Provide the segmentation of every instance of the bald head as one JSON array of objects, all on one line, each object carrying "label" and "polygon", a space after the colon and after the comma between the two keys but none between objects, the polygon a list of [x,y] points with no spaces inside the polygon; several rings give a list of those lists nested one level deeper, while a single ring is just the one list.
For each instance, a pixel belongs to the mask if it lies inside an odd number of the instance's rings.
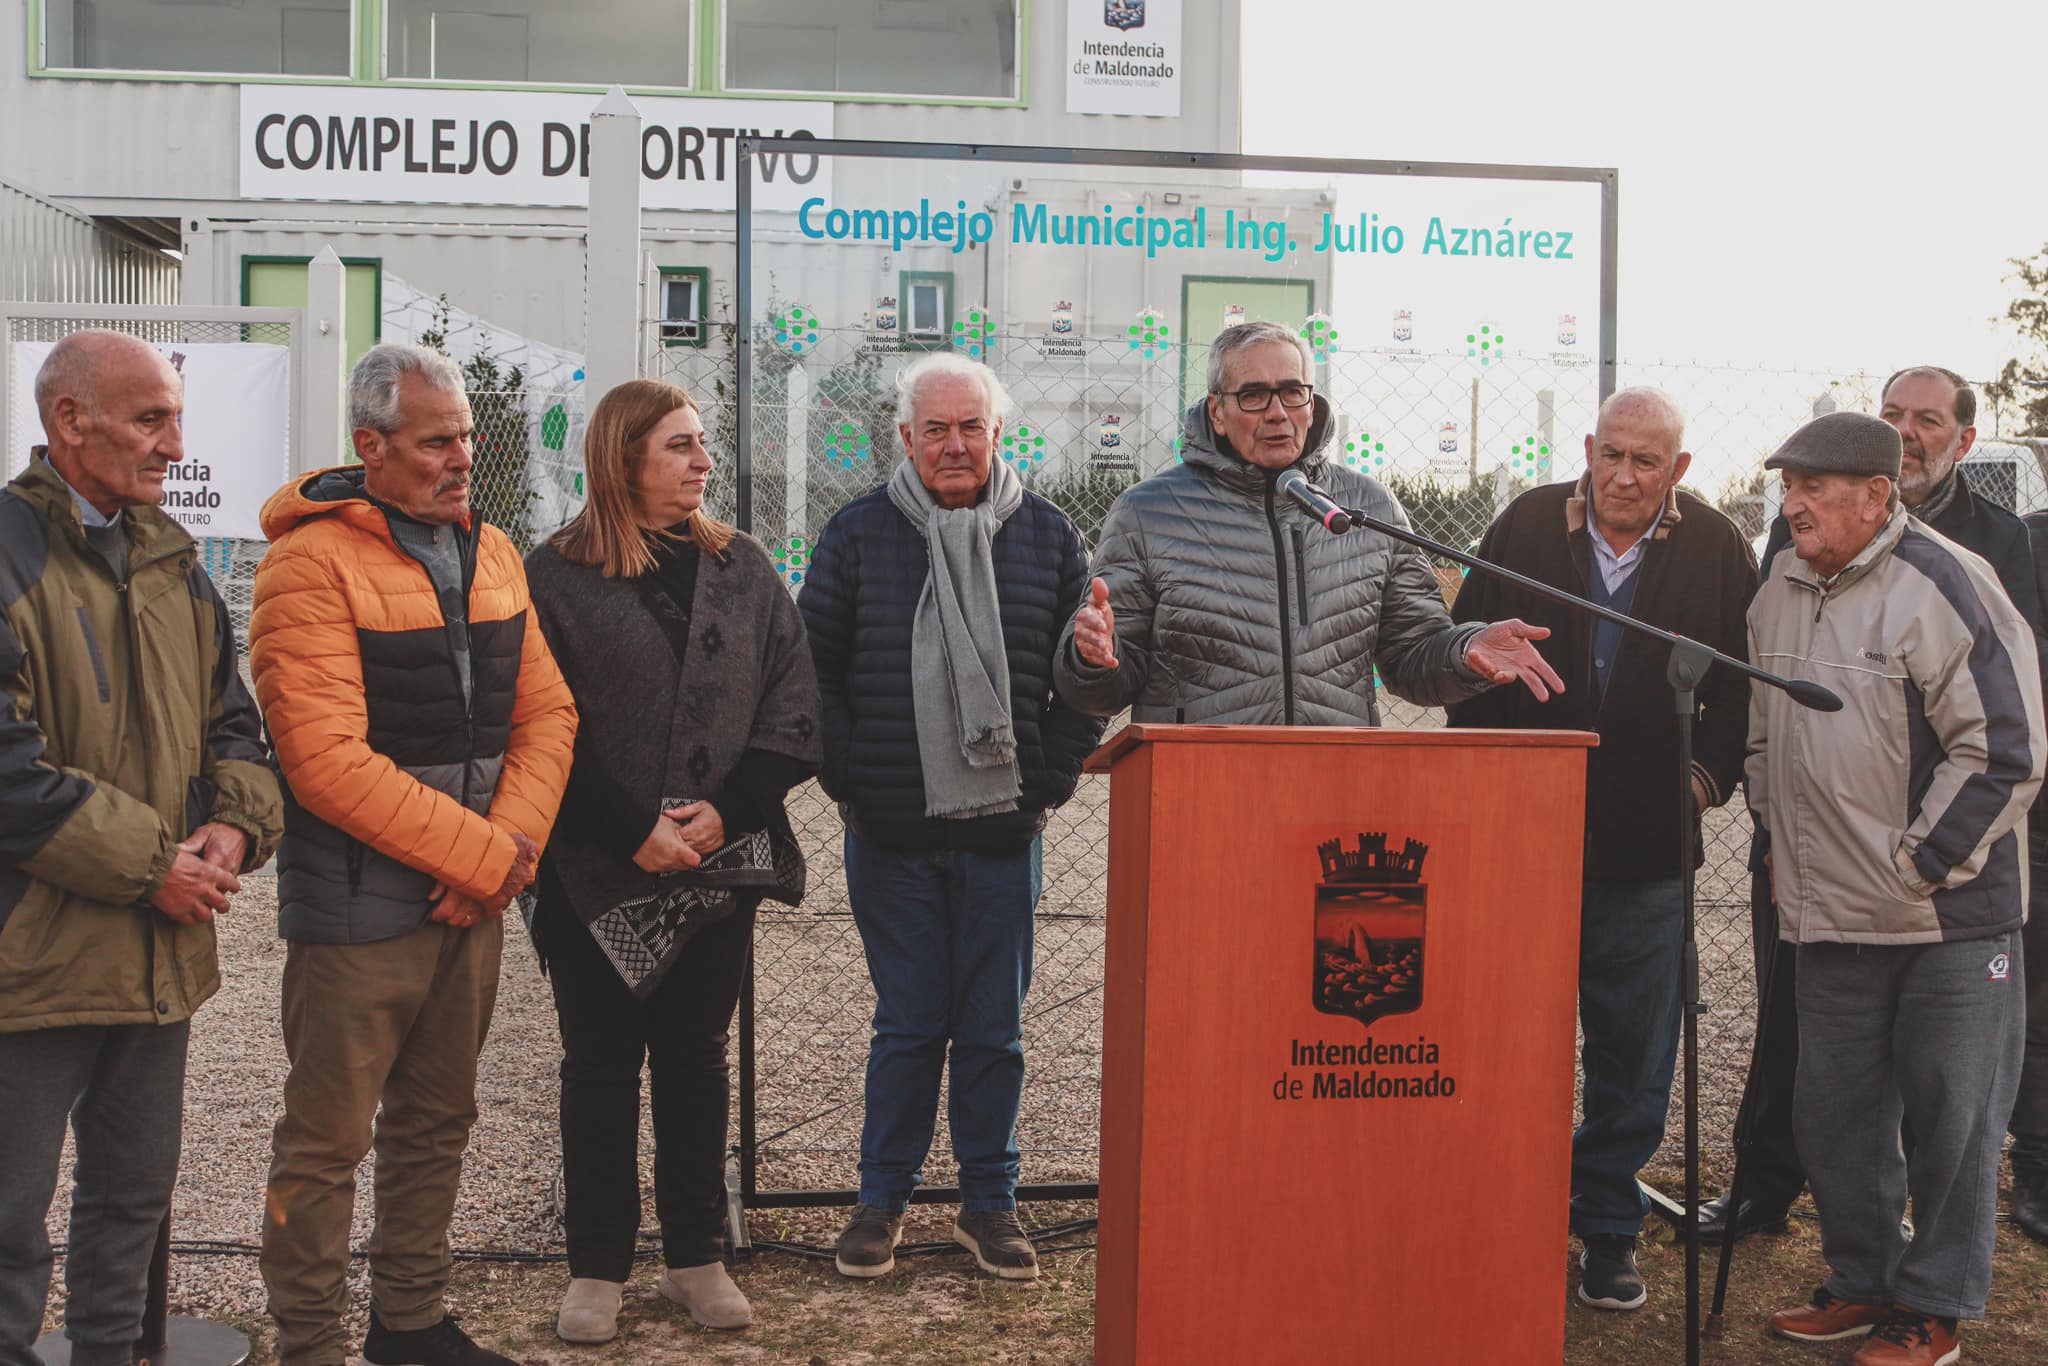
[{"label": "bald head", "polygon": [[89,329],[71,333],[57,343],[36,375],[35,388],[36,406],[46,428],[50,425],[53,405],[60,396],[70,396],[90,410],[99,410],[99,391],[129,367],[143,368],[177,379],[176,372],[156,348],[130,335],[101,329]]},{"label": "bald head", "polygon": [[1596,434],[1612,420],[1624,418],[1636,424],[1645,424],[1659,428],[1668,434],[1674,452],[1683,445],[1685,420],[1675,401],[1662,391],[1648,385],[1619,389],[1601,404],[1596,421]]},{"label": "bald head", "polygon": [[47,439],[50,463],[69,484],[106,516],[124,507],[161,503],[167,464],[182,458],[183,380],[156,348],[130,335],[89,329],[66,336],[53,349],[36,376],[35,398]]},{"label": "bald head", "polygon": [[1594,434],[1586,439],[1588,475],[1595,527],[1617,553],[1623,553],[1660,522],[1673,491],[1689,467],[1690,455],[1683,450],[1684,419],[1676,404],[1658,389],[1641,387],[1619,390],[1600,406]]}]

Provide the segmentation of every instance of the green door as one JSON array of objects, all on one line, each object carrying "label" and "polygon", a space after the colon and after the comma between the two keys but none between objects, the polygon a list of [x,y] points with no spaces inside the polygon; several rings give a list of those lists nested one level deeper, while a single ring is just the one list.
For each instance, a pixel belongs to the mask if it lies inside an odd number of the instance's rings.
[{"label": "green door", "polygon": [[[376,258],[349,258],[345,260],[345,319],[348,365],[351,370],[362,355],[379,341],[381,333],[381,260]],[[244,256],[242,264],[242,303],[246,306],[303,308],[307,302],[306,257]]]},{"label": "green door", "polygon": [[[381,331],[381,260],[377,258],[344,258],[344,320],[347,349],[346,363],[350,373],[363,354],[380,340]],[[242,301],[245,306],[305,308],[308,298],[307,266],[311,257],[244,256],[242,262]],[[357,460],[344,411],[341,448],[349,464]]]},{"label": "green door", "polygon": [[[1180,409],[1183,413],[1206,389],[1206,374],[1211,340],[1224,329],[1226,312],[1237,322],[1274,321],[1300,330],[1315,307],[1313,281],[1199,276],[1183,278],[1181,337],[1184,341]],[[1241,320],[1235,316],[1238,309],[1244,310]]]}]

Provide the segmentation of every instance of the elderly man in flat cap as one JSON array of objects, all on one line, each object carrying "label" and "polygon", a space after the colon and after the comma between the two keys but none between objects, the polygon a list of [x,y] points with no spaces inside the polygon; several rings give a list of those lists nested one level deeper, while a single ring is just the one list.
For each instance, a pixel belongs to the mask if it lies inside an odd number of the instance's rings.
[{"label": "elderly man in flat cap", "polygon": [[[1869,1333],[1855,1366],[1936,1366],[1958,1359],[1957,1320],[1983,1316],[1991,1278],[1998,1161],[2020,1071],[2026,997],[2020,935],[2026,908],[2025,812],[2042,776],[2045,743],[2039,666],[2033,634],[1984,560],[1910,517],[1898,498],[1902,440],[1884,420],[1844,411],[1804,425],[1765,464],[1781,472],[1791,545],[1771,558],[1748,616],[1751,658],[1768,670],[1825,684],[1845,700],[1840,712],[1804,710],[1775,688],[1753,688],[1747,776],[1750,806],[1768,830],[1782,948],[1797,955],[1799,1054],[1793,1126],[1819,1211],[1829,1276],[1807,1304],[1772,1316],[1774,1332],[1812,1342]],[[1902,1119],[1916,1137],[1909,1160],[1900,1143]],[[1910,1196],[1915,1227],[1901,1228]]]}]

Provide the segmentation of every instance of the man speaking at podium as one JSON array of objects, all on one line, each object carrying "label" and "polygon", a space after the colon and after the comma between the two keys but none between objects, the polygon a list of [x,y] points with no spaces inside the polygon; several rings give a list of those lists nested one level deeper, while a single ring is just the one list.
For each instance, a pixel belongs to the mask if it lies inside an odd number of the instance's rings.
[{"label": "man speaking at podium", "polygon": [[1134,721],[1349,726],[1379,724],[1374,669],[1396,695],[1423,706],[1457,702],[1493,685],[1521,680],[1539,700],[1565,686],[1532,644],[1549,631],[1514,620],[1455,626],[1425,556],[1376,533],[1335,536],[1322,529],[1278,487],[1282,473],[1297,468],[1339,503],[1405,526],[1405,513],[1378,481],[1327,462],[1325,450],[1334,428],[1331,407],[1313,388],[1310,349],[1296,332],[1280,323],[1256,322],[1227,327],[1211,345],[1207,397],[1186,414],[1184,461],[1127,489],[1108,513],[1097,549],[1090,594],[1066,629],[1054,662],[1054,684],[1060,699],[1078,711],[1106,717],[1132,706]]},{"label": "man speaking at podium", "polygon": [[[1567,680],[1568,692],[1546,703],[1513,690],[1497,690],[1451,708],[1452,727],[1592,729],[1602,740],[1588,759],[1579,988],[1585,1111],[1572,1143],[1571,1229],[1584,1242],[1579,1300],[1596,1309],[1633,1310],[1647,1294],[1633,1261],[1636,1238],[1648,1208],[1636,1176],[1663,1140],[1679,1032],[1684,859],[1698,860],[1697,838],[1679,842],[1678,723],[1665,677],[1669,648],[1475,571],[1466,578],[1452,615],[1463,621],[1516,611],[1553,631],[1541,648]],[[1758,580],[1749,549],[1731,521],[1678,486],[1688,467],[1681,412],[1662,392],[1640,388],[1617,392],[1603,404],[1586,445],[1587,471],[1575,484],[1554,484],[1524,493],[1499,515],[1482,540],[1479,556],[1742,659],[1746,650],[1745,614]],[[1698,810],[1724,802],[1742,775],[1748,724],[1748,682],[1743,676],[1718,667],[1701,684],[1692,783]]]}]

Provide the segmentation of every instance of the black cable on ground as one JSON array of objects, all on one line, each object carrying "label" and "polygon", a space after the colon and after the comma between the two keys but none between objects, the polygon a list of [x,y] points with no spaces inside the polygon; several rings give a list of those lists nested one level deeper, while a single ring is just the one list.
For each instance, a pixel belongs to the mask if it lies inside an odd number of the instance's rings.
[{"label": "black cable on ground", "polygon": [[[519,1249],[454,1249],[451,1254],[456,1262],[522,1265],[549,1265],[567,1262],[567,1253]],[[1095,1218],[1082,1218],[1044,1227],[1025,1230],[1039,1252],[1048,1254],[1092,1249],[1095,1242],[1075,1243],[1057,1241],[1095,1230]],[[251,1257],[260,1255],[261,1245],[240,1240],[174,1240],[170,1248],[175,1255],[197,1257]],[[760,1239],[752,1241],[752,1248],[783,1252],[806,1259],[832,1259],[836,1255],[831,1247],[784,1240]],[[901,1245],[896,1250],[897,1256],[932,1256],[966,1251],[951,1240]],[[636,1250],[634,1260],[651,1260],[661,1256],[657,1235],[644,1232],[639,1236],[646,1245]],[[52,1257],[65,1257],[68,1252],[68,1243],[52,1246]],[[351,1260],[367,1260],[367,1250],[351,1249]]]}]

